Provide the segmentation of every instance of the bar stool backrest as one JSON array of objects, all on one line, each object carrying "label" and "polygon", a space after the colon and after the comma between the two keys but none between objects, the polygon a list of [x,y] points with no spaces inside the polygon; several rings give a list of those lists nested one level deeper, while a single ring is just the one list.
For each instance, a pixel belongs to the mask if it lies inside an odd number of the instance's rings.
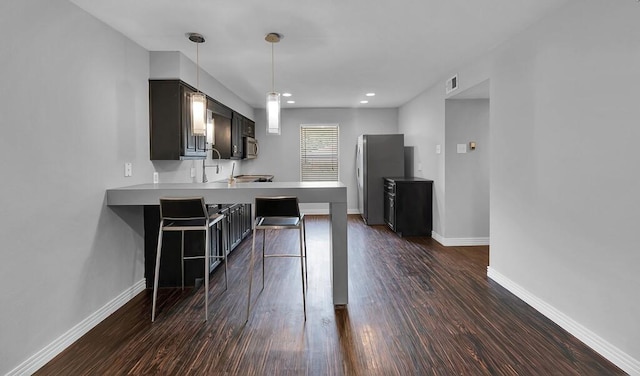
[{"label": "bar stool backrest", "polygon": [[160,214],[161,218],[173,220],[205,219],[207,218],[207,211],[203,197],[184,197],[170,198],[160,198]]},{"label": "bar stool backrest", "polygon": [[256,217],[300,217],[298,198],[294,196],[281,196],[277,197],[255,197],[255,213]]}]

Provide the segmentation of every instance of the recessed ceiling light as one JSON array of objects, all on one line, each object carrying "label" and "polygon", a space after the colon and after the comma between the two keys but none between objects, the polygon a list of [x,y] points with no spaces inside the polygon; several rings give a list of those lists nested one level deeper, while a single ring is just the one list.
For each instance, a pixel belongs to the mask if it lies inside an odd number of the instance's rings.
[{"label": "recessed ceiling light", "polygon": [[281,95],[284,97],[290,97],[293,95],[290,93],[286,92]]},{"label": "recessed ceiling light", "polygon": [[293,104],[296,102],[294,100],[290,100],[286,102],[289,104]]},{"label": "recessed ceiling light", "polygon": [[369,102],[366,100],[361,100],[360,102],[361,104],[365,104]]},{"label": "recessed ceiling light", "polygon": [[375,96],[376,94],[372,92],[368,93],[366,93],[366,96],[371,97]]}]

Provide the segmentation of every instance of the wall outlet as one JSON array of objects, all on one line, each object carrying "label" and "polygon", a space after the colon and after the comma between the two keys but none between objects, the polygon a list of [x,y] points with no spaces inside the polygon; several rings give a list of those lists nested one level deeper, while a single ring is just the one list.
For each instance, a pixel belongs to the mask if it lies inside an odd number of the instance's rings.
[{"label": "wall outlet", "polygon": [[435,146],[435,150],[436,154],[441,154],[441,146],[442,145],[438,144]]},{"label": "wall outlet", "polygon": [[158,184],[159,182],[159,176],[158,172],[154,172],[153,175],[153,182],[154,184]]},{"label": "wall outlet", "polygon": [[128,162],[127,161],[124,165],[124,176],[127,177],[131,177],[132,175],[132,163]]}]

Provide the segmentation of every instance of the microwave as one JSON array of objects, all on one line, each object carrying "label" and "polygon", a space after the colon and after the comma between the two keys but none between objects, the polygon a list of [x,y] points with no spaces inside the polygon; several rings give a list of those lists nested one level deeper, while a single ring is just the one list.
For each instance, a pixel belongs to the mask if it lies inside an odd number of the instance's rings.
[{"label": "microwave", "polygon": [[259,149],[257,140],[255,138],[251,137],[243,137],[244,142],[243,159],[253,159],[257,158]]}]

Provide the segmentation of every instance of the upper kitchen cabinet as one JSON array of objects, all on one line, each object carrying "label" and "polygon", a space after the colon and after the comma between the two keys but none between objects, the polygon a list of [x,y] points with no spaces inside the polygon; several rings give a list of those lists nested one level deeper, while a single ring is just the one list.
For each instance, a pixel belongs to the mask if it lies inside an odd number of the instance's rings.
[{"label": "upper kitchen cabinet", "polygon": [[200,159],[206,157],[206,138],[202,136],[193,136],[190,125],[191,119],[190,110],[190,95],[196,91],[194,88],[178,80],[149,80],[150,136],[150,160],[169,160]]},{"label": "upper kitchen cabinet", "polygon": [[[209,99],[208,102],[208,109],[212,111],[214,123],[214,133],[215,135],[213,147],[219,152],[221,159],[230,159],[232,150],[231,139],[231,134],[233,111],[227,107],[213,100]],[[214,152],[212,156],[214,159],[219,156]]]},{"label": "upper kitchen cabinet", "polygon": [[242,159],[243,155],[243,138],[242,140],[244,130],[245,118],[237,112],[233,112],[231,132],[231,159]]},{"label": "upper kitchen cabinet", "polygon": [[242,137],[255,128],[252,124],[247,129],[247,121],[252,121],[234,111],[229,110],[228,115],[224,115],[224,119],[219,120],[224,122],[219,124],[218,118],[215,112],[213,118],[215,126],[216,138],[215,147],[220,153],[221,159],[242,159],[244,155],[244,143]]},{"label": "upper kitchen cabinet", "polygon": [[243,118],[243,123],[242,134],[243,136],[255,138],[255,122],[247,118]]},{"label": "upper kitchen cabinet", "polygon": [[[242,115],[225,107],[227,111],[223,113],[216,111],[213,112],[215,132],[215,149],[218,150],[222,159],[243,159],[245,156],[244,151],[245,145],[243,137],[255,137],[255,123]],[[216,158],[217,154],[211,157]]]},{"label": "upper kitchen cabinet", "polygon": [[[191,129],[190,94],[197,92],[194,88],[179,80],[149,80],[150,116],[150,149],[151,160],[178,160],[207,158],[208,154],[206,150],[206,136],[194,136]],[[243,137],[255,137],[255,123],[214,99],[207,97],[207,109],[214,121],[214,141],[213,146],[220,154],[220,159],[242,159],[244,146]],[[219,156],[214,152],[211,157],[215,159]]]}]

